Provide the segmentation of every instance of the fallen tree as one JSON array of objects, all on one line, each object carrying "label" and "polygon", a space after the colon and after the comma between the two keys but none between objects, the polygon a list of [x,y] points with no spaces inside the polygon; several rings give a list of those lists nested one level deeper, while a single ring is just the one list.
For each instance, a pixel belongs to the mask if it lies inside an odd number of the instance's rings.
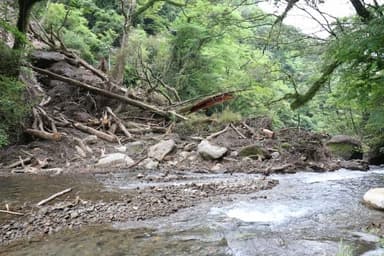
[{"label": "fallen tree", "polygon": [[74,86],[89,90],[90,91],[100,95],[119,100],[133,106],[152,112],[161,116],[169,120],[187,120],[187,118],[173,111],[166,111],[133,99],[129,98],[125,96],[114,93],[94,86],[75,80],[55,73],[44,69],[33,66],[30,66],[33,70],[41,74],[45,75],[56,80],[62,81]]}]

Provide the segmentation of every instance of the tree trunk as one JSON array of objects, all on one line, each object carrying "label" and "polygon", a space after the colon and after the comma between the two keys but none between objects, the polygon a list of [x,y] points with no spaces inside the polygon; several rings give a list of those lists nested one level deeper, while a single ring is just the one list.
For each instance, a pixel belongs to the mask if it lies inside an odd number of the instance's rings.
[{"label": "tree trunk", "polygon": [[[18,0],[19,8],[18,18],[17,23],[17,28],[21,33],[26,34],[27,32],[29,20],[30,13],[34,4],[43,0]],[[19,49],[23,47],[24,47],[24,40],[16,36],[15,38],[14,49]]]}]

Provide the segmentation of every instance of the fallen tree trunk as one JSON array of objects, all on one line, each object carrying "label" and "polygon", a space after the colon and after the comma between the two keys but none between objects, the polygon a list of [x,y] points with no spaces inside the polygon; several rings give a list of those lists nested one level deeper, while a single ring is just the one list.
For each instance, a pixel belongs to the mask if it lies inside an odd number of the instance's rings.
[{"label": "fallen tree trunk", "polygon": [[61,134],[57,132],[51,133],[44,131],[33,129],[26,129],[25,132],[33,136],[43,139],[47,140],[60,141],[62,137],[62,135]]},{"label": "fallen tree trunk", "polygon": [[73,126],[78,129],[87,133],[95,135],[100,138],[105,140],[109,142],[117,142],[118,140],[116,136],[115,135],[111,135],[97,130],[91,127],[86,126],[80,123],[74,123]]},{"label": "fallen tree trunk", "polygon": [[165,118],[169,120],[177,119],[180,120],[186,120],[186,118],[174,112],[169,111],[165,111],[139,101],[134,100],[129,98],[109,91],[96,87],[87,84],[67,77],[59,75],[53,72],[43,69],[32,66],[30,66],[33,70],[41,74],[43,74],[55,79],[62,81],[75,86],[83,88],[98,94],[125,102],[130,105],[138,107],[145,110],[148,110]]}]

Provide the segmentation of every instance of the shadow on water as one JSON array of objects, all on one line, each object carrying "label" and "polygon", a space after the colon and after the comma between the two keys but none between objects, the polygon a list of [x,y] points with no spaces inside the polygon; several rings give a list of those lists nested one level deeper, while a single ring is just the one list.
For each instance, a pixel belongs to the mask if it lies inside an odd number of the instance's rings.
[{"label": "shadow on water", "polygon": [[[230,202],[225,200],[220,203],[205,203],[193,208],[182,210],[170,216],[141,222],[113,223],[110,227],[103,226],[86,228],[78,232],[70,231],[59,233],[41,240],[18,243],[4,249],[3,255],[191,255],[234,255],[238,256],[257,255],[336,255],[342,242],[354,249],[354,255],[382,255],[383,251],[377,248],[377,242],[361,229],[373,222],[382,222],[384,213],[370,209],[361,203],[362,196],[370,187],[384,187],[384,169],[377,169],[369,172],[363,172],[342,170],[328,173],[299,173],[291,175],[278,175],[271,177],[279,179],[280,184],[271,190],[262,191],[251,195],[238,195],[237,200]],[[129,186],[129,181],[120,180],[116,187]],[[13,193],[6,190],[0,190],[0,192]],[[372,254],[363,254],[370,250]],[[108,182],[109,186],[115,182]]]}]

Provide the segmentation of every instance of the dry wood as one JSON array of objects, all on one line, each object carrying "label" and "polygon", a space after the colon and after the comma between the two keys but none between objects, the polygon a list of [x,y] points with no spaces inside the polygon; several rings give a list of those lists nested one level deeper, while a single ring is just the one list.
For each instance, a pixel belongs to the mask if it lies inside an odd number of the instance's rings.
[{"label": "dry wood", "polygon": [[244,135],[231,123],[230,126],[241,138],[245,139],[248,138]]},{"label": "dry wood", "polygon": [[118,126],[119,128],[124,134],[126,136],[129,138],[132,138],[132,135],[127,129],[123,123],[123,121],[119,118],[117,116],[112,110],[110,107],[106,107],[106,111],[112,116],[115,122]]},{"label": "dry wood", "polygon": [[73,190],[71,189],[73,188],[68,188],[64,190],[54,194],[47,198],[37,203],[37,206],[41,206],[60,196],[65,194]]},{"label": "dry wood", "polygon": [[5,167],[8,169],[11,169],[21,165],[23,165],[27,163],[31,162],[32,158],[33,157],[28,157],[24,159],[21,159]]},{"label": "dry wood", "polygon": [[256,133],[254,129],[246,124],[245,122],[242,122],[242,125],[253,135],[257,134]]},{"label": "dry wood", "polygon": [[43,74],[53,78],[67,83],[75,86],[80,87],[101,95],[111,98],[117,99],[127,103],[128,104],[138,107],[145,110],[148,110],[154,113],[171,120],[175,118],[179,120],[186,120],[188,119],[178,114],[176,114],[170,111],[165,111],[139,101],[131,99],[127,97],[93,86],[67,77],[59,75],[50,71],[32,66],[30,66],[33,70],[41,74]]},{"label": "dry wood", "polygon": [[91,148],[84,143],[84,141],[79,138],[75,137],[73,137],[73,139],[78,146],[83,150],[83,152],[92,154],[93,152]]},{"label": "dry wood", "polygon": [[95,135],[99,138],[100,138],[109,142],[117,142],[118,140],[116,136],[115,135],[111,135],[97,130],[91,127],[86,126],[80,123],[74,123],[73,126],[78,129],[87,133]]},{"label": "dry wood", "polygon": [[4,213],[9,214],[22,216],[25,214],[17,212],[6,210],[0,210],[0,213]]},{"label": "dry wood", "polygon": [[205,138],[208,140],[212,139],[224,133],[229,129],[230,125],[228,125],[222,130],[212,134]]},{"label": "dry wood", "polygon": [[80,147],[77,145],[76,144],[75,148],[77,152],[81,157],[86,158],[86,156],[87,156],[85,151]]},{"label": "dry wood", "polygon": [[262,130],[261,128],[262,133],[269,138],[273,139],[275,137],[275,133],[272,131],[268,129],[263,128]]},{"label": "dry wood", "polygon": [[153,132],[156,133],[166,133],[167,131],[167,129],[162,127],[152,127],[148,128],[134,129],[127,129],[127,131],[133,134],[141,134]]},{"label": "dry wood", "polygon": [[109,133],[113,135],[115,135],[117,128],[118,127],[116,123],[112,123],[109,128],[108,130],[108,134]]},{"label": "dry wood", "polygon": [[51,133],[45,131],[33,129],[26,129],[25,132],[33,136],[43,139],[47,140],[60,141],[62,137],[62,135],[61,134],[57,132]]}]

